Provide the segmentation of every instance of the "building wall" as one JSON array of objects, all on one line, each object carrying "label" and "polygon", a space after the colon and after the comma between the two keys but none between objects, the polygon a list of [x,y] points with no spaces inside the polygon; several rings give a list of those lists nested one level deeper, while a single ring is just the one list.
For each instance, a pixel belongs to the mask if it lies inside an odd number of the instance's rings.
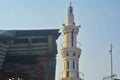
[{"label": "building wall", "polygon": [[3,63],[6,55],[7,49],[7,45],[0,43],[0,70],[1,68]]},{"label": "building wall", "polygon": [[60,34],[59,35],[58,30],[34,30],[26,31],[28,30],[22,31],[22,30],[20,31],[16,31],[16,33],[15,35],[10,42],[11,43],[7,42],[9,46],[6,53],[7,53],[5,57],[4,62],[0,71],[0,80],[7,79],[7,80],[13,78],[17,79],[20,78],[26,80],[55,80],[55,75],[56,61],[57,47],[56,40]]}]

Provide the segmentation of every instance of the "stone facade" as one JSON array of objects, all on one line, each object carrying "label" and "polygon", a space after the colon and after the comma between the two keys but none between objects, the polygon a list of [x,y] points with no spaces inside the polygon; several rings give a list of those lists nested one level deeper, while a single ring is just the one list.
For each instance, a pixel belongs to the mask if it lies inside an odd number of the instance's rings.
[{"label": "stone facade", "polygon": [[80,26],[76,26],[75,22],[74,21],[73,7],[72,7],[70,3],[70,7],[69,5],[66,18],[66,24],[63,24],[62,27],[62,31],[64,38],[63,48],[61,50],[60,48],[60,52],[62,57],[63,63],[63,68],[62,77],[61,75],[60,80],[82,80],[81,75],[80,77],[79,66],[79,59],[81,54],[81,50],[77,45],[77,35],[79,31]]}]

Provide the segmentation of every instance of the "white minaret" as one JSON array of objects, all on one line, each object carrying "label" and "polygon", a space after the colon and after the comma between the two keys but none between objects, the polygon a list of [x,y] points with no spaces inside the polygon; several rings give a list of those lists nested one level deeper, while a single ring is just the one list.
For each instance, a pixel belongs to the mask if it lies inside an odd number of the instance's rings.
[{"label": "white minaret", "polygon": [[62,29],[62,30],[64,37],[64,42],[63,47],[60,51],[61,55],[62,55],[63,63],[63,73],[62,80],[81,80],[81,78],[79,76],[79,60],[81,53],[81,49],[77,47],[77,35],[79,31],[79,27],[81,26],[76,26],[74,21],[73,8],[71,5],[71,2],[70,5],[68,8],[66,19],[66,24],[63,24]]}]

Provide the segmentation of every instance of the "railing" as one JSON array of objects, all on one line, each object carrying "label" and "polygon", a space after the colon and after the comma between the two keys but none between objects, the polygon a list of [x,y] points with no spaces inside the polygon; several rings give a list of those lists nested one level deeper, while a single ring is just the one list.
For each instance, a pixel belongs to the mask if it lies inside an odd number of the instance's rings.
[{"label": "railing", "polygon": [[110,80],[111,76],[113,78],[118,76],[115,74],[112,75],[103,77],[103,80]]},{"label": "railing", "polygon": [[8,50],[10,54],[14,54],[21,55],[27,54],[30,55],[28,54],[32,55],[29,53],[35,53],[33,54],[37,53],[36,54],[44,53],[48,52],[48,43],[35,43],[31,44],[30,45],[28,44],[15,44],[10,46]]},{"label": "railing", "polygon": [[[79,48],[81,47],[81,43],[79,42],[78,41],[76,46]],[[63,44],[61,44],[61,48],[63,48],[65,43],[66,43],[68,42],[63,42]]]},{"label": "railing", "polygon": [[[63,75],[64,72],[61,72],[59,75],[59,80],[67,80],[67,78],[64,78]],[[80,80],[84,80],[85,78],[84,77],[84,73],[80,72],[79,71],[79,76]]]}]

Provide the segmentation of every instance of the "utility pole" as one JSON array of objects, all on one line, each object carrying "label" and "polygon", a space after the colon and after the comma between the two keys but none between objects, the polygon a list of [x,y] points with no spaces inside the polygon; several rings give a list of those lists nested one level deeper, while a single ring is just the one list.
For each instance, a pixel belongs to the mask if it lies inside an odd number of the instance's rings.
[{"label": "utility pole", "polygon": [[113,73],[113,63],[112,59],[113,61],[112,56],[112,51],[113,47],[111,43],[109,52],[110,54],[110,62],[111,68],[111,72],[110,76],[107,76],[103,77],[103,80],[110,79],[111,77],[111,80],[115,80],[114,77],[118,75],[114,74]]},{"label": "utility pole", "polygon": [[111,43],[110,47],[110,51],[109,49],[110,56],[111,66],[111,80],[113,80],[113,68],[112,55],[112,51],[113,47]]}]

